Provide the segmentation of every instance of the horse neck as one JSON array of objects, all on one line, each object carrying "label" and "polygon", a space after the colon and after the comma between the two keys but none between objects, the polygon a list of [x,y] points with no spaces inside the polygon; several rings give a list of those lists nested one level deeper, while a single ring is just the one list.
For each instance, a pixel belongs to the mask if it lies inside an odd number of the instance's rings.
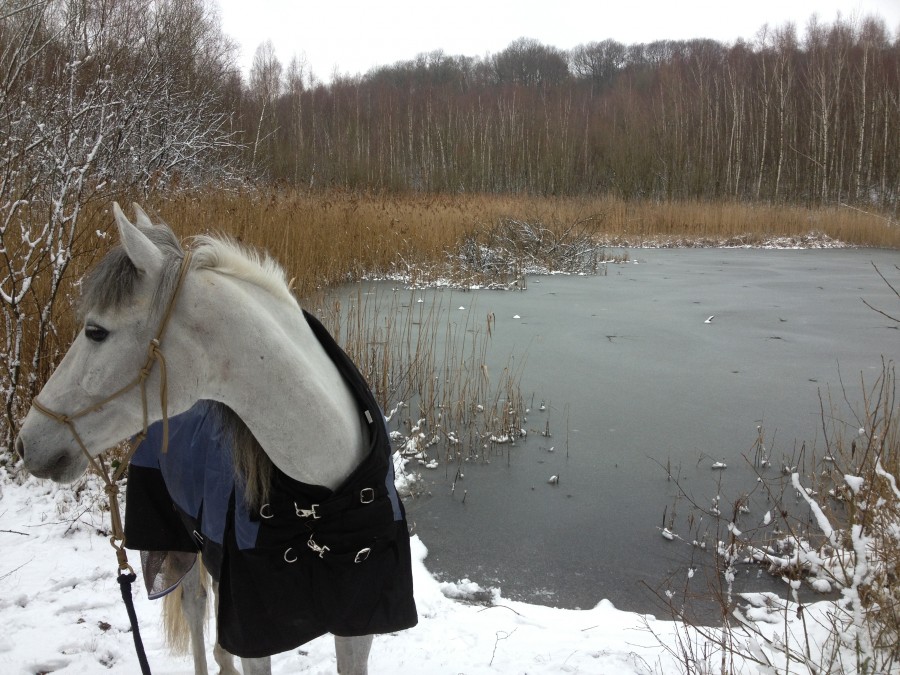
[{"label": "horse neck", "polygon": [[299,307],[275,298],[249,283],[205,271],[194,288],[198,302],[190,303],[199,313],[191,320],[203,337],[200,353],[210,361],[207,366],[208,382],[201,383],[199,396],[223,402],[239,415],[275,465],[290,477],[306,483],[336,488],[361,460],[364,453],[361,411],[345,381],[312,332]]}]

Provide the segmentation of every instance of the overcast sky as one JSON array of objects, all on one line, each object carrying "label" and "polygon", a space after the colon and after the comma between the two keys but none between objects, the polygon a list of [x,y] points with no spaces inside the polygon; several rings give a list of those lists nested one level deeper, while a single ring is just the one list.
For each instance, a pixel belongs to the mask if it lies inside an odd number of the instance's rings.
[{"label": "overcast sky", "polygon": [[247,73],[257,46],[270,38],[284,66],[297,54],[320,80],[330,81],[334,73],[354,75],[376,67],[414,58],[417,54],[441,49],[449,55],[483,56],[499,52],[516,39],[524,36],[567,51],[579,44],[611,38],[627,44],[665,39],[711,38],[728,44],[739,38],[752,39],[764,23],[774,27],[792,20],[801,32],[814,12],[823,21],[832,22],[839,13],[846,18],[876,14],[882,17],[893,35],[900,31],[900,0],[614,0],[519,0],[515,2],[494,0],[452,0],[440,3],[410,0],[218,0],[224,31],[241,45],[241,65]]}]

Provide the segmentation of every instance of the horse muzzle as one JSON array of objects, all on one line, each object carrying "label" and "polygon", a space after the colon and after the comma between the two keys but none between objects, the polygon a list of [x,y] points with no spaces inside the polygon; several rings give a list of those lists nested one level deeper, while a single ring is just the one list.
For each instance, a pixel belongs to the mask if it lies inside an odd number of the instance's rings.
[{"label": "horse muzzle", "polygon": [[73,452],[71,448],[67,448],[50,451],[42,451],[34,448],[20,432],[15,441],[15,450],[23,460],[27,471],[38,478],[46,478],[59,483],[69,483],[75,481],[85,472],[88,462],[79,451]]}]

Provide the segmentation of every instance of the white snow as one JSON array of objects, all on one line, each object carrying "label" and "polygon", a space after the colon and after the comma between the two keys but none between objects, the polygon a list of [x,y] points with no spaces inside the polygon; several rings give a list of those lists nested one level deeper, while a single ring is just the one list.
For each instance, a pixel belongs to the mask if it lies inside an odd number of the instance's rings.
[{"label": "white snow", "polygon": [[862,477],[851,475],[845,475],[844,479],[846,483],[854,493],[854,494],[858,494],[861,490],[864,484],[864,480]]},{"label": "white snow", "polygon": [[820,578],[816,578],[809,581],[810,586],[816,591],[820,593],[830,593],[832,590],[832,586],[830,582],[826,579]]},{"label": "white snow", "polygon": [[[17,482],[0,467],[0,674],[31,675],[41,672],[80,675],[139,672],[127,618],[116,581],[115,557],[107,539],[108,519],[100,481],[89,477],[70,487],[29,477]],[[468,673],[614,673],[623,675],[684,672],[675,655],[684,639],[718,658],[708,639],[679,623],[617,610],[604,599],[588,610],[567,610],[506,600],[501,589],[484,589],[468,579],[439,583],[427,569],[427,545],[414,535],[412,542],[416,599],[420,618],[417,628],[376,638],[370,660],[370,673]],[[149,601],[139,579],[133,594],[150,665],[155,675],[189,675],[194,672],[189,656],[171,654],[163,643],[160,624],[161,601]],[[273,673],[332,673],[335,669],[333,643],[327,635],[290,652],[273,657]],[[792,623],[796,612],[779,601],[761,604],[754,610],[768,636]],[[826,612],[830,602],[805,607],[805,614]],[[139,556],[132,552],[128,558],[139,570]],[[212,651],[209,644],[207,659],[214,673]],[[755,672],[748,664],[742,664],[742,672]]]}]

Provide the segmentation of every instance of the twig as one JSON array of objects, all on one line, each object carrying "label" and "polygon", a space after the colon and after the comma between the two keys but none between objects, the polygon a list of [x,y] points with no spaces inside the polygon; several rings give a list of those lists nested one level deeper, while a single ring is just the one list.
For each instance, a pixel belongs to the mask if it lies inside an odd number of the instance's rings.
[{"label": "twig", "polygon": [[512,612],[518,616],[523,616],[521,613],[505,605],[497,604],[491,604],[491,605],[483,608],[478,612],[482,612],[494,608],[499,608],[506,609]]},{"label": "twig", "polygon": [[34,558],[33,558],[4,574],[0,577],[0,581],[10,576],[16,572],[32,562]]},{"label": "twig", "polygon": [[842,202],[840,202],[840,206],[856,211],[865,215],[875,217],[886,221],[889,225],[893,225],[893,219],[889,217],[883,216],[879,214],[870,212],[853,206]]},{"label": "twig", "polygon": [[[892,285],[890,281],[883,275],[874,262],[871,262],[872,265],[876,272],[895,295],[900,299],[900,291]],[[897,323],[900,323],[900,319],[892,316],[880,310],[869,304],[866,300],[861,298],[862,302],[868,307],[889,319]]]},{"label": "twig", "polygon": [[894,317],[875,307],[868,303],[865,299],[861,298],[862,301],[867,307],[880,314],[892,321],[900,323],[900,318]]},{"label": "twig", "polygon": [[496,650],[500,640],[504,640],[509,638],[512,634],[516,632],[517,628],[514,628],[511,632],[499,631],[495,633],[496,637],[491,659],[489,663],[489,668],[492,664],[496,654]]}]

